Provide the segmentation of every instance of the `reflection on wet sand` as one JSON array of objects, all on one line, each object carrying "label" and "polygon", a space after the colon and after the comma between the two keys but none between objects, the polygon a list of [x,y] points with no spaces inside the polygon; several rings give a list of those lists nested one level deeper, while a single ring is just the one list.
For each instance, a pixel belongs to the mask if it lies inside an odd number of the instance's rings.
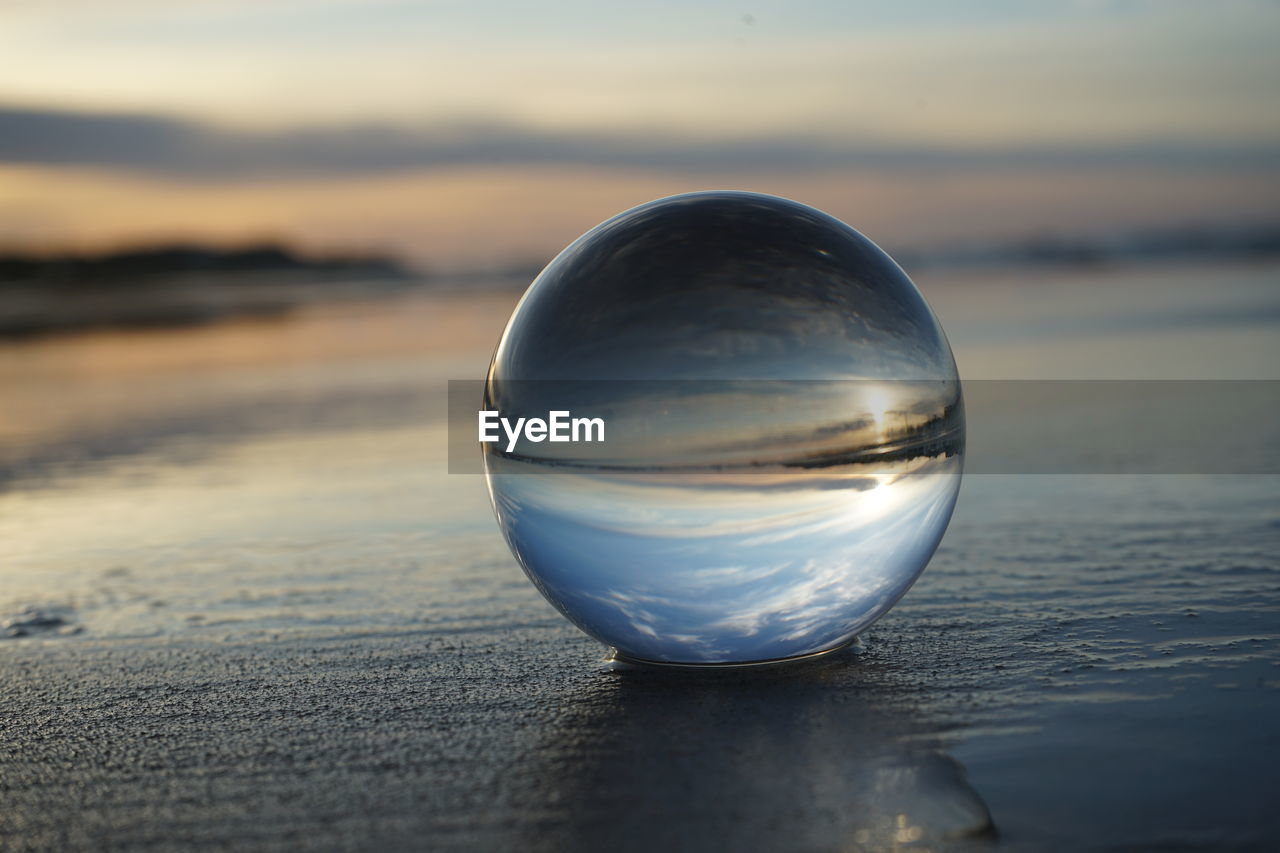
[{"label": "reflection on wet sand", "polygon": [[807,663],[752,671],[631,669],[613,673],[563,700],[564,713],[554,731],[519,762],[520,771],[538,779],[537,800],[520,806],[544,819],[530,822],[516,847],[565,850],[835,850],[848,851],[985,849],[995,833],[992,818],[980,794],[967,781],[964,767],[938,749],[935,724],[880,683],[876,671],[848,651]]}]

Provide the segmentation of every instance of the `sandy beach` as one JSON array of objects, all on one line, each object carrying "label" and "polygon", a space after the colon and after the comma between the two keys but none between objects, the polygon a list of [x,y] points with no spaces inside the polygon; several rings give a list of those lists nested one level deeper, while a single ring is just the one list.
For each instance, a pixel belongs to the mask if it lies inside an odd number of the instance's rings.
[{"label": "sandy beach", "polygon": [[[564,622],[526,581],[496,530],[481,476],[447,474],[446,381],[479,377],[516,294],[421,294],[178,331],[99,332],[0,344],[6,407],[0,422],[0,678],[6,699],[0,718],[0,848],[18,850],[188,849],[883,850],[1272,850],[1280,836],[1274,796],[1280,784],[1280,475],[1112,472],[1104,464],[1075,475],[970,473],[943,544],[918,584],[853,650],[808,665],[754,672],[695,674],[609,667],[601,647]],[[964,379],[1278,380],[1276,266],[1198,265],[920,276],[919,283],[947,329]]]}]

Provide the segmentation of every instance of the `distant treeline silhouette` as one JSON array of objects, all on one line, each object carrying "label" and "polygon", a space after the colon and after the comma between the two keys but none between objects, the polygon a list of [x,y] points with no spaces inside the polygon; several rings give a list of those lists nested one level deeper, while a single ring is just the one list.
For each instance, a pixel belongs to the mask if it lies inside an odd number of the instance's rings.
[{"label": "distant treeline silhouette", "polygon": [[1048,235],[992,244],[928,248],[902,247],[890,252],[907,268],[931,267],[1012,266],[1084,266],[1120,262],[1133,262],[1184,259],[1229,259],[1271,257],[1280,254],[1280,222],[1227,225],[1192,225],[1113,233],[1106,235],[1064,236]]},{"label": "distant treeline silhouette", "polygon": [[212,323],[230,316],[276,317],[318,300],[365,298],[382,293],[399,292],[421,281],[421,276],[405,269],[393,259],[367,254],[309,256],[280,245],[266,243],[232,249],[178,244],[95,253],[39,254],[0,251],[0,338],[25,337],[98,328],[171,327]]},{"label": "distant treeline silhouette", "polygon": [[[531,281],[551,255],[523,260],[498,269],[455,270],[440,278],[417,268],[410,269],[392,257],[370,253],[349,253],[310,255],[274,242],[231,248],[220,248],[196,244],[168,244],[93,253],[56,253],[0,249],[0,282],[42,282],[97,285],[114,281],[127,282],[193,274],[226,275],[225,282],[252,281],[256,274],[312,274],[317,281],[331,278],[414,279],[438,285],[485,286]],[[1199,258],[1226,259],[1280,256],[1280,223],[1239,223],[1232,225],[1191,225],[1086,236],[1043,236],[995,243],[929,247],[887,245],[892,255],[908,269],[989,266],[1085,266],[1105,263]]]}]

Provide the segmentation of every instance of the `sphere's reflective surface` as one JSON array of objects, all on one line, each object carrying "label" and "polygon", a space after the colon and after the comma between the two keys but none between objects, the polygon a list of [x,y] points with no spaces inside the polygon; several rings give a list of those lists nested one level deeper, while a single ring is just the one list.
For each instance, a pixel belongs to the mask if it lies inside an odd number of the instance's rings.
[{"label": "sphere's reflective surface", "polygon": [[664,199],[630,210],[594,228],[559,255],[534,282],[509,321],[490,368],[484,407],[514,421],[559,410],[604,421],[604,442],[503,441],[484,445],[487,476],[500,526],[532,582],[574,624],[631,658],[674,663],[741,663],[798,657],[842,646],[890,608],[923,570],[946,528],[959,487],[964,427],[959,380],[946,338],[920,293],[889,257],[853,229],[813,209],[777,198],[744,193],[700,193]]}]

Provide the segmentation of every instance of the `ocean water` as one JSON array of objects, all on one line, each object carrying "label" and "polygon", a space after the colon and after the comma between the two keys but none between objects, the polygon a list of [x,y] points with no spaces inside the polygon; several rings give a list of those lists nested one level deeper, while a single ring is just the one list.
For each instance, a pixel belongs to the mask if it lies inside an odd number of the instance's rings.
[{"label": "ocean water", "polygon": [[[820,847],[834,827],[876,850],[876,838],[921,839],[915,824],[882,824],[905,784],[920,814],[946,828],[947,803],[963,805],[958,832],[985,832],[985,810],[1007,849],[1271,849],[1280,835],[1272,804],[1280,772],[1280,477],[1273,473],[1115,473],[1106,461],[1070,475],[971,473],[961,488],[954,519],[929,568],[898,606],[863,636],[855,662],[780,690],[762,684],[717,696],[610,683],[567,710],[534,732],[523,761],[589,810],[623,800],[679,810],[675,797],[755,796],[741,763],[808,780],[793,800],[774,787],[758,813]],[[498,533],[481,475],[448,473],[446,381],[480,377],[516,295],[421,294],[383,302],[314,308],[286,318],[175,331],[107,332],[0,344],[0,673],[58,656],[179,642],[218,646],[390,638],[409,647],[443,642],[500,655],[537,636],[559,672],[576,671],[595,685],[604,649],[569,626],[532,590]],[[1266,263],[919,276],[917,281],[947,329],[963,379],[1280,380],[1280,267]],[[583,811],[541,801],[529,781],[523,808],[489,820],[527,829],[534,813],[563,838],[601,838]],[[674,770],[643,758],[666,714],[682,715],[692,756],[703,742],[721,750]],[[860,709],[860,683],[919,723],[906,731]],[[614,821],[644,837],[655,815],[640,807],[631,818],[613,808]],[[744,711],[762,698],[796,724],[768,724]],[[486,725],[461,711],[449,723],[483,744]],[[525,677],[536,686],[541,668],[534,658]]]}]

